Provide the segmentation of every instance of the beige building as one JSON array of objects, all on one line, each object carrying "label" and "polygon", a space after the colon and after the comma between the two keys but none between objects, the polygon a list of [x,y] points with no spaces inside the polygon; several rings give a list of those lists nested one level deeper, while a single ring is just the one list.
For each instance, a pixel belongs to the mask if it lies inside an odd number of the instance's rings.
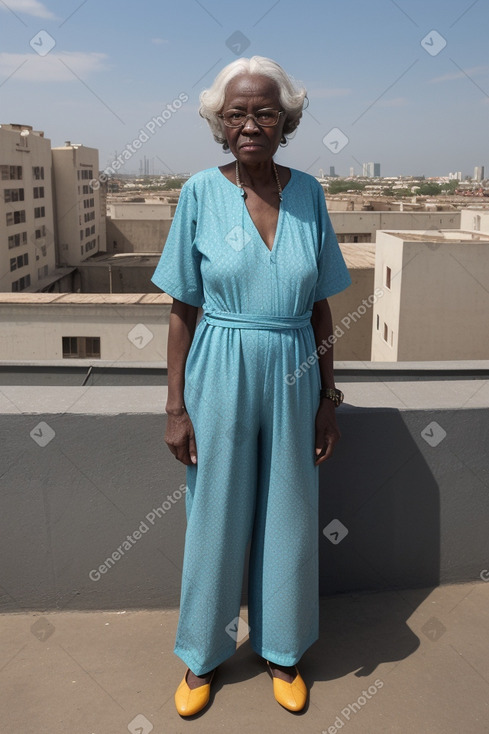
[{"label": "beige building", "polygon": [[108,360],[113,363],[154,361],[166,364],[166,355],[168,324],[172,299],[167,294],[90,294],[72,293],[0,294],[0,342],[2,346],[2,361],[30,360],[93,359]]},{"label": "beige building", "polygon": [[335,341],[333,355],[335,361],[369,361],[371,352],[373,313],[372,295],[374,290],[375,258],[375,244],[341,244],[340,247],[350,274],[352,282],[349,287],[328,299],[333,317]]},{"label": "beige building", "polygon": [[440,230],[436,232],[386,231],[377,233],[375,269],[375,292],[378,296],[374,304],[371,361],[472,360],[489,359],[489,234],[458,230]]},{"label": "beige building", "polygon": [[75,266],[100,251],[106,252],[105,200],[102,187],[98,181],[99,169],[98,150],[67,141],[64,147],[52,148],[55,200],[55,211],[59,262],[63,265]]},{"label": "beige building", "polygon": [[489,233],[489,208],[484,209],[475,207],[471,207],[461,211],[461,222],[460,227],[465,230],[478,231],[485,233]]},{"label": "beige building", "polygon": [[156,201],[152,200],[145,202],[110,202],[107,207],[107,251],[114,254],[127,253],[149,253],[161,252],[166,241],[176,207],[176,203],[168,203],[168,201]]},{"label": "beige building", "polygon": [[457,228],[461,227],[461,219],[460,212],[390,211],[330,211],[330,218],[339,243],[351,243],[376,242],[376,232],[383,230],[401,229],[406,230],[428,230]]},{"label": "beige building", "polygon": [[56,259],[53,218],[51,154],[50,142],[41,131],[36,131],[26,125],[5,124],[0,126],[0,292],[40,291],[61,276],[56,271]]}]

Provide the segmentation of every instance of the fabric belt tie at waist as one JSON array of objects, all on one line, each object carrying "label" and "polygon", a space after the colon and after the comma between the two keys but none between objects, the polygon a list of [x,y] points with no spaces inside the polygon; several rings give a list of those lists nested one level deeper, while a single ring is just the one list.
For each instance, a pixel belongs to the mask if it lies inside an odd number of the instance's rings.
[{"label": "fabric belt tie at waist", "polygon": [[253,329],[299,329],[310,325],[312,310],[308,310],[305,314],[299,316],[285,317],[270,315],[236,313],[224,312],[204,312],[203,317],[207,323],[214,325],[232,328]]}]

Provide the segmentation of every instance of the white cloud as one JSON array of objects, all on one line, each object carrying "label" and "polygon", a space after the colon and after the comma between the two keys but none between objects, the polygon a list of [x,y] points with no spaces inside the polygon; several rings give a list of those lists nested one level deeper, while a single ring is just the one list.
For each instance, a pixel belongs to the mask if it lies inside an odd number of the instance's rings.
[{"label": "white cloud", "polygon": [[313,98],[317,99],[322,98],[329,98],[342,96],[346,96],[352,93],[352,90],[348,88],[320,88],[316,89],[308,90],[307,96],[311,99]]},{"label": "white cloud", "polygon": [[68,52],[52,52],[42,58],[34,53],[28,54],[0,53],[0,75],[6,78],[12,75],[12,82],[24,81],[35,82],[49,82],[72,81],[76,79],[70,69],[83,79],[90,74],[108,67],[103,64],[108,55],[102,53]]},{"label": "white cloud", "polygon": [[6,11],[11,10],[15,13],[20,13],[30,15],[41,18],[50,19],[56,19],[56,16],[50,11],[38,0],[4,0],[0,4],[0,8]]},{"label": "white cloud", "polygon": [[489,72],[489,66],[477,66],[461,71],[450,73],[437,77],[430,79],[428,83],[437,83],[447,81],[455,80],[472,76]]}]

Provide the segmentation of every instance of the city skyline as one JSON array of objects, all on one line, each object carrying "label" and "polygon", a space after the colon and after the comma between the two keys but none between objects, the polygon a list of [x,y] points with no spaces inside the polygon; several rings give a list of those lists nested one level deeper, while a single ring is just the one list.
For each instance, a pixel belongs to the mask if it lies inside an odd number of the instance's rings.
[{"label": "city skyline", "polygon": [[[141,159],[155,160],[154,168],[167,173],[199,170],[230,161],[198,114],[198,96],[222,67],[241,56],[263,55],[273,58],[308,89],[309,105],[293,140],[275,155],[278,162],[313,173],[334,167],[337,175],[347,176],[352,167],[359,176],[365,161],[380,161],[383,176],[405,175],[446,176],[452,170],[471,176],[476,166],[485,166],[487,117],[489,112],[489,66],[486,62],[485,33],[489,19],[489,9],[480,1],[433,0],[427,5],[418,0],[376,0],[375,9],[359,0],[320,2],[304,0],[299,13],[291,0],[270,1],[268,6],[253,0],[243,9],[220,0],[188,0],[169,9],[154,2],[143,14],[109,0],[99,7],[91,0],[69,2],[29,0],[8,0],[0,5],[1,38],[0,77],[1,123],[21,123],[42,130],[55,148],[68,140],[99,149],[102,171],[114,158],[114,152],[126,151],[121,173],[138,173]],[[141,146],[128,153],[137,139]]]}]

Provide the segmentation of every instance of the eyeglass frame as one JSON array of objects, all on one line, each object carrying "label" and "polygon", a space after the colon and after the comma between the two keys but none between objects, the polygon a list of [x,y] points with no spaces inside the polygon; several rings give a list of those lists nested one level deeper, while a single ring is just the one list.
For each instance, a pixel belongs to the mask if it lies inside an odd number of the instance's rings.
[{"label": "eyeglass frame", "polygon": [[[237,129],[245,126],[249,117],[253,118],[255,124],[261,127],[273,127],[277,126],[280,120],[280,116],[285,112],[282,110],[276,110],[272,108],[263,108],[254,113],[257,114],[260,112],[267,111],[272,111],[278,113],[277,121],[270,125],[262,125],[256,118],[254,114],[250,113],[246,114],[244,121],[236,125],[229,124],[225,121],[224,114],[218,112],[218,117],[223,120],[224,125],[229,128],[233,128]],[[232,111],[241,112],[241,110],[235,110],[232,107],[231,110],[227,110],[227,112]]]}]

